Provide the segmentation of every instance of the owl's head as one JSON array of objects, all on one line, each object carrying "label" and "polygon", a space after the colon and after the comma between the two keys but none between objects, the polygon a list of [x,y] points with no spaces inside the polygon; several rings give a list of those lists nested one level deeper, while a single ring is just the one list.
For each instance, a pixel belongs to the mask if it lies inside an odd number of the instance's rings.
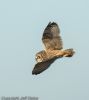
[{"label": "owl's head", "polygon": [[36,54],[36,57],[35,58],[37,62],[42,62],[43,60],[41,54]]},{"label": "owl's head", "polygon": [[35,57],[35,58],[37,62],[41,62],[45,60],[46,58],[46,52],[45,51],[41,51],[37,53]]}]

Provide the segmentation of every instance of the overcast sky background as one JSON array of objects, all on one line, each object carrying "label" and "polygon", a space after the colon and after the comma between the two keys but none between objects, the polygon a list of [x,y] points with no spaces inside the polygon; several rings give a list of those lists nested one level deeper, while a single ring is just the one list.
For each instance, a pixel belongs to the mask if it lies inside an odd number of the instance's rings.
[{"label": "overcast sky background", "polygon": [[[89,48],[89,0],[0,0],[0,97],[3,96],[30,96],[34,97],[34,96],[39,98],[39,100],[89,100],[89,52],[88,54]],[[56,60],[50,67],[50,68],[41,74],[37,76],[33,76],[31,73],[34,66],[36,62],[35,59],[35,54],[39,51],[43,49],[43,45],[41,41],[43,31],[49,21],[53,21],[58,23],[60,27],[61,31],[61,35],[64,43],[64,48],[73,48],[76,52],[76,54],[71,58],[64,58]]]}]

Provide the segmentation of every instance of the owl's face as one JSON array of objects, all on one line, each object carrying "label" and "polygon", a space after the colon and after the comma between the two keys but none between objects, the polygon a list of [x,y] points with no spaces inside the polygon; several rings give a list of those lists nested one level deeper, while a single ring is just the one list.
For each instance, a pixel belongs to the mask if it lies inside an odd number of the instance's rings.
[{"label": "owl's face", "polygon": [[47,59],[47,55],[45,51],[44,50],[39,52],[38,52],[35,57],[36,61],[39,62],[45,61]]},{"label": "owl's face", "polygon": [[37,62],[42,62],[43,60],[41,53],[37,53],[35,58]]}]

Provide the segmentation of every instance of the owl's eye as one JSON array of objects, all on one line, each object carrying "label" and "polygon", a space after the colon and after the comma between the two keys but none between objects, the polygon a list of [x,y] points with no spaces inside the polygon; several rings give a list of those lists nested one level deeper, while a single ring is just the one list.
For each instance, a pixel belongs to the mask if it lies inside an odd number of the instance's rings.
[{"label": "owl's eye", "polygon": [[40,59],[42,57],[38,56],[37,55],[37,59]]},{"label": "owl's eye", "polygon": [[42,58],[40,56],[36,56],[36,60]]}]

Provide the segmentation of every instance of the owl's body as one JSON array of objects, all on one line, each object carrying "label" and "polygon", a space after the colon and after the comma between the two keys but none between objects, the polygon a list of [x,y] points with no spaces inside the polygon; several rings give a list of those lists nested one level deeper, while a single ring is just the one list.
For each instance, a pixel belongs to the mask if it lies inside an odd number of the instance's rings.
[{"label": "owl's body", "polygon": [[32,74],[36,74],[35,75],[39,74],[48,68],[57,58],[66,57],[72,57],[74,53],[73,49],[69,49],[63,50],[63,44],[60,34],[60,30],[57,24],[58,23],[53,22],[53,23],[50,22],[45,29],[42,37],[42,40],[45,46],[45,50],[43,50],[37,53],[35,58],[36,58],[37,63],[34,68],[32,72]]},{"label": "owl's body", "polygon": [[71,57],[74,53],[73,49],[68,49],[64,50],[52,50],[44,51],[46,50],[41,51],[36,54],[36,58],[35,56],[37,62],[41,62],[46,61],[55,57],[60,58],[64,56],[65,57]]}]

